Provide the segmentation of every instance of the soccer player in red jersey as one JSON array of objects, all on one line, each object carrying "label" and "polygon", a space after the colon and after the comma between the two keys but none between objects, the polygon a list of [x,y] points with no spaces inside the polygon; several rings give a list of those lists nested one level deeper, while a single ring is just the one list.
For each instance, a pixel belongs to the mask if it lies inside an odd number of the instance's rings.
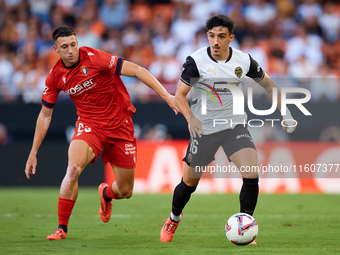
[{"label": "soccer player in red jersey", "polygon": [[170,95],[158,81],[144,68],[111,54],[89,47],[78,47],[75,31],[70,27],[60,27],[55,29],[52,35],[55,44],[54,49],[61,57],[51,70],[46,80],[46,85],[42,97],[42,107],[37,120],[33,143],[25,168],[26,177],[30,180],[30,175],[36,173],[37,160],[36,155],[50,125],[54,105],[57,100],[60,91],[66,92],[75,103],[78,117],[76,124],[75,133],[70,144],[68,152],[68,164],[66,174],[61,184],[58,206],[58,213],[59,225],[57,230],[46,239],[55,240],[65,239],[70,216],[78,195],[78,178],[88,163],[95,163],[99,154],[103,151],[102,158],[104,163],[110,162],[114,172],[116,180],[110,185],[103,183],[98,187],[101,201],[99,212],[103,222],[108,222],[111,216],[112,208],[112,199],[131,198],[133,190],[136,156],[136,140],[134,136],[134,127],[131,118],[135,111],[135,107],[131,103],[129,95],[119,75],[136,77],[160,95],[177,114],[178,110],[174,102],[174,96]]}]

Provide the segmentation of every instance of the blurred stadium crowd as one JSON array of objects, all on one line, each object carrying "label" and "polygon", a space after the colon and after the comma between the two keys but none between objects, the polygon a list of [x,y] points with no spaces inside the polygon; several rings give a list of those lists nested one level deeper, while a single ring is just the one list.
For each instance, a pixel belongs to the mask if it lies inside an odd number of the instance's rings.
[{"label": "blurred stadium crowd", "polygon": [[[326,100],[333,102],[340,99],[340,86],[338,80],[340,76],[340,1],[320,0],[172,0],[165,1],[129,0],[0,0],[0,103],[11,103],[21,101],[28,103],[40,103],[46,75],[59,57],[53,50],[52,32],[57,26],[68,25],[75,28],[79,45],[98,48],[144,66],[172,93],[174,93],[186,56],[203,46],[208,46],[204,21],[213,14],[224,14],[229,16],[237,23],[235,31],[236,39],[231,45],[251,54],[271,77],[276,79],[279,83],[290,77],[289,86],[303,86],[310,90],[314,101]],[[158,100],[156,96],[145,86],[141,86],[135,78],[122,77],[131,95],[132,101]],[[266,92],[261,88],[254,92],[260,97]],[[69,100],[64,93],[59,99]]]}]

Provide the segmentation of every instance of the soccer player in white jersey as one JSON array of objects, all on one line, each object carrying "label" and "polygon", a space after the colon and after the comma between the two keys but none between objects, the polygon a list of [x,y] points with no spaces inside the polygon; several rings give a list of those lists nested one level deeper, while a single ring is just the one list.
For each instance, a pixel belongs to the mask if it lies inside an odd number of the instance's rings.
[{"label": "soccer player in white jersey", "polygon": [[[212,16],[206,23],[207,33],[210,46],[200,49],[187,57],[177,89],[175,97],[176,104],[187,121],[191,138],[186,155],[183,160],[185,163],[183,177],[181,181],[174,190],[172,205],[172,211],[161,230],[160,235],[161,242],[170,242],[181,219],[183,209],[190,198],[191,194],[195,191],[200,179],[200,175],[193,175],[195,166],[204,167],[214,160],[214,155],[221,145],[228,159],[240,169],[247,167],[254,170],[258,165],[257,152],[246,125],[247,115],[233,115],[233,105],[232,86],[240,87],[242,79],[246,76],[250,77],[266,90],[270,98],[272,98],[273,88],[277,88],[277,107],[281,110],[281,94],[276,84],[262,69],[250,55],[229,46],[235,37],[233,33],[236,24],[229,17],[222,15]],[[240,203],[240,211],[252,215],[256,205],[259,191],[258,180],[258,171],[241,171],[243,182],[239,197]],[[213,119],[220,119],[227,120],[234,125],[213,125]],[[193,93],[191,107],[185,98],[191,89]],[[293,119],[287,108],[288,112],[283,119]],[[282,125],[283,132],[287,131],[286,125]],[[201,114],[206,104],[205,114]]]}]

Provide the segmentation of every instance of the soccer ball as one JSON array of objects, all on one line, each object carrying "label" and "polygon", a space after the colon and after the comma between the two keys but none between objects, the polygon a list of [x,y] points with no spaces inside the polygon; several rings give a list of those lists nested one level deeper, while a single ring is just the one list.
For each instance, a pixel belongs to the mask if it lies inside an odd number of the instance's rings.
[{"label": "soccer ball", "polygon": [[258,233],[258,225],[256,221],[251,215],[244,213],[237,213],[230,217],[227,222],[225,226],[225,230],[226,236],[231,242],[237,245],[245,245],[251,243],[256,237]]}]

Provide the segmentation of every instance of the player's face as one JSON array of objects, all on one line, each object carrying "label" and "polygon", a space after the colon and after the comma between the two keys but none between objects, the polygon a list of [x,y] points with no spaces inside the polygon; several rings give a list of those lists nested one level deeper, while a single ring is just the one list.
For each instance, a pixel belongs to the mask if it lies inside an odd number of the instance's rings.
[{"label": "player's face", "polygon": [[211,53],[214,59],[219,60],[225,60],[228,58],[229,52],[229,43],[233,41],[235,37],[235,35],[229,35],[229,31],[227,27],[218,26],[220,27],[215,27],[208,31],[207,36],[208,36],[209,44],[211,49]]},{"label": "player's face", "polygon": [[56,41],[54,47],[55,51],[59,54],[63,61],[65,65],[65,66],[69,67],[72,66],[77,63],[77,62],[79,58],[79,54],[78,43],[76,39],[76,36],[72,35],[73,36],[63,37],[59,37]]}]

